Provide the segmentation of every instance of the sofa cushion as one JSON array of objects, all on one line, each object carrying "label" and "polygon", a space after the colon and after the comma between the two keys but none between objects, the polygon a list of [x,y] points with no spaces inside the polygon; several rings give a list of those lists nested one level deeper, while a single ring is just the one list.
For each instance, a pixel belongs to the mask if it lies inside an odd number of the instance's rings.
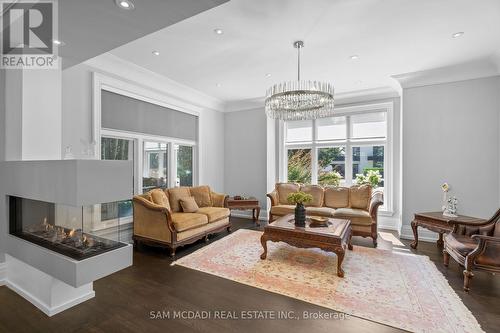
[{"label": "sofa cushion", "polygon": [[342,219],[346,219],[350,220],[353,225],[371,225],[372,221],[371,217],[368,211],[360,209],[348,208],[340,208],[336,209],[333,215],[336,218]]},{"label": "sofa cushion", "polygon": [[191,213],[172,213],[171,215],[172,221],[176,230],[176,231],[180,232],[192,229],[203,225],[208,224],[208,218],[205,214]]},{"label": "sofa cushion", "polygon": [[447,245],[457,251],[462,255],[465,256],[477,247],[477,242],[468,236],[464,235],[460,235],[455,233],[446,234],[444,238]]},{"label": "sofa cushion", "polygon": [[360,186],[352,186],[350,189],[350,207],[353,208],[368,210],[369,208],[371,197],[371,193],[372,189],[370,185],[362,185]]},{"label": "sofa cushion", "polygon": [[325,207],[306,207],[306,215],[310,216],[314,216],[331,217],[333,216],[335,210],[331,208]]},{"label": "sofa cushion", "polygon": [[218,207],[203,207],[198,209],[197,213],[206,215],[208,218],[209,223],[210,223],[214,222],[223,218],[229,217],[230,213],[230,210],[226,208]]},{"label": "sofa cushion", "polygon": [[150,201],[151,201],[156,204],[166,208],[171,211],[169,200],[166,194],[163,189],[156,189],[149,192],[148,193],[150,197]]},{"label": "sofa cushion", "polygon": [[278,193],[278,197],[280,205],[289,205],[288,200],[287,198],[290,193],[298,192],[300,188],[301,187],[297,184],[291,183],[277,183],[276,185],[276,189]]},{"label": "sofa cushion", "polygon": [[191,196],[190,192],[188,187],[177,187],[179,188],[174,188],[168,189],[168,193],[169,201],[171,208],[172,212],[181,212],[182,210],[179,200],[182,198],[186,198]]},{"label": "sofa cushion", "polygon": [[294,214],[295,205],[276,205],[278,206],[273,206],[271,209],[271,214],[279,216],[283,216],[289,214]]},{"label": "sofa cushion", "polygon": [[318,185],[301,185],[300,187],[300,191],[312,195],[313,199],[311,202],[305,204],[305,206],[321,207],[323,205],[323,201],[324,191],[322,187]]},{"label": "sofa cushion", "polygon": [[324,196],[324,205],[328,207],[335,208],[342,208],[349,207],[349,188],[345,187],[336,187],[331,186],[325,187]]},{"label": "sofa cushion", "polygon": [[194,198],[196,202],[199,207],[209,207],[213,206],[212,200],[210,192],[211,192],[209,186],[204,185],[206,186],[203,186],[193,187],[189,189],[191,194]]},{"label": "sofa cushion", "polygon": [[195,197],[189,197],[187,198],[183,198],[179,199],[181,207],[183,212],[189,213],[193,213],[197,212],[199,208],[194,198]]}]

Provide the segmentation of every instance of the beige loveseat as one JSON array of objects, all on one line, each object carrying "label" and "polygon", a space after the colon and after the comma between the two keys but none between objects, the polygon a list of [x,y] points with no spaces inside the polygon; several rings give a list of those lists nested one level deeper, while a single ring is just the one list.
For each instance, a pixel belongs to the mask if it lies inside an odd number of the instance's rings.
[{"label": "beige loveseat", "polygon": [[323,187],[316,185],[303,185],[292,183],[277,183],[274,191],[267,195],[271,202],[271,207],[269,215],[269,222],[273,221],[278,217],[294,213],[295,206],[288,203],[287,196],[291,193],[300,191],[311,194],[313,198],[312,202],[306,204],[306,215],[313,216],[317,216],[332,217],[351,220],[353,236],[372,237],[375,247],[377,243],[377,217],[378,207],[383,204],[383,193],[379,191],[373,191],[370,185],[346,187],[333,187],[329,186]]},{"label": "beige loveseat", "polygon": [[[229,232],[230,228],[229,217],[230,213],[229,209],[225,208],[227,195],[212,192],[208,186],[199,186],[197,187],[182,187],[167,189],[156,189],[141,195],[137,195],[133,199],[134,231],[133,237],[134,243],[141,242],[152,242],[170,247],[172,256],[175,256],[175,251],[177,247],[194,242],[203,237],[207,238],[209,234],[219,232],[225,229]],[[193,197],[199,208],[196,212],[189,213],[183,212],[180,199]]]}]

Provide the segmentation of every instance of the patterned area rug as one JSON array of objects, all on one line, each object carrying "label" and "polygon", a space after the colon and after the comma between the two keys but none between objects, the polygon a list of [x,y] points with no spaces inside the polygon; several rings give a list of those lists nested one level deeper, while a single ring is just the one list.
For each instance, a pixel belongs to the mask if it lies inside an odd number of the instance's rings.
[{"label": "patterned area rug", "polygon": [[178,260],[175,264],[208,273],[255,287],[287,296],[384,324],[414,332],[482,332],[478,323],[428,257],[357,246],[346,254],[343,265],[346,278],[339,278],[336,274],[337,261],[335,254],[322,251],[318,249],[298,249],[283,243],[268,242],[268,256],[266,260],[259,259],[262,249],[260,241],[261,232],[248,230],[240,230],[195,252]]}]

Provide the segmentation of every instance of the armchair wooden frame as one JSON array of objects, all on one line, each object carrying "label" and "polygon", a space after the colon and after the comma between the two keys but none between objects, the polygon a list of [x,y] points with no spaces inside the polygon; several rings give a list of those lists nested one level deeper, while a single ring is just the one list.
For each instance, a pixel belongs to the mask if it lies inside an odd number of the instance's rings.
[{"label": "armchair wooden frame", "polygon": [[[458,251],[445,242],[443,252],[443,261],[445,266],[448,267],[450,256],[454,258],[458,263],[464,267],[463,276],[464,274],[464,284],[463,288],[466,292],[470,290],[470,281],[474,275],[472,271],[473,269],[486,271],[493,273],[500,273],[500,266],[492,266],[481,264],[476,262],[476,259],[483,254],[488,246],[495,244],[500,245],[500,237],[496,237],[479,234],[474,234],[470,237],[478,242],[476,248],[464,256]],[[500,219],[500,209],[498,209],[492,218],[482,223],[451,221],[449,222],[453,225],[453,229],[452,233],[456,233],[459,226],[467,226],[478,227],[482,229],[495,228],[494,224]]]}]

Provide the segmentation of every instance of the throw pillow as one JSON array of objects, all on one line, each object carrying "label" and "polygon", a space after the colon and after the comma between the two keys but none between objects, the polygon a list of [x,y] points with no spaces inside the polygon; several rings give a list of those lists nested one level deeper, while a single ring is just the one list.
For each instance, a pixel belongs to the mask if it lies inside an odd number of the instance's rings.
[{"label": "throw pillow", "polygon": [[188,198],[183,198],[179,199],[183,212],[189,213],[193,213],[197,212],[199,208],[194,198],[195,197],[186,197]]}]

